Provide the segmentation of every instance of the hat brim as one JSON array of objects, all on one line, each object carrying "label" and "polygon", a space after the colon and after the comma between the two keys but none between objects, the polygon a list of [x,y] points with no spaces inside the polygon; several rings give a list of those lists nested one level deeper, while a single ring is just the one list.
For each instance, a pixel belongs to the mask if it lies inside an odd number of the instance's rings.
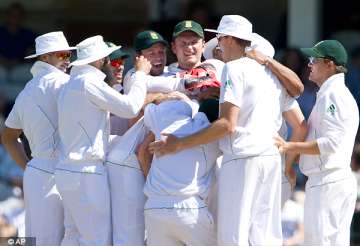
[{"label": "hat brim", "polygon": [[113,47],[109,47],[106,52],[101,53],[95,56],[90,57],[83,59],[78,59],[69,64],[69,66],[76,66],[88,64],[92,62],[96,61],[108,56],[113,52],[121,48],[121,46],[117,46]]},{"label": "hat brim", "polygon": [[240,33],[235,33],[219,32],[218,30],[212,29],[204,29],[204,31],[210,32],[218,34],[227,35],[225,36],[230,36],[244,40],[249,41],[253,41],[253,38],[252,33],[249,35],[243,35]]},{"label": "hat brim", "polygon": [[194,33],[198,35],[200,38],[204,39],[204,34],[200,32],[198,32],[194,30],[189,28],[190,29],[185,29],[173,34],[173,39],[174,39],[180,35],[181,33],[189,31]]},{"label": "hat brim", "polygon": [[24,57],[24,59],[30,59],[38,57],[38,56],[43,55],[49,53],[61,51],[77,50],[76,49],[76,47],[66,47],[68,48],[56,49],[48,51],[44,51],[44,52],[37,53]]},{"label": "hat brim", "polygon": [[153,40],[155,41],[148,43],[150,44],[143,46],[145,47],[138,48],[140,47],[136,48],[135,46],[135,50],[136,52],[140,52],[141,51],[149,48],[153,45],[157,43],[161,43],[165,45],[168,49],[169,45],[169,43],[165,40],[157,39],[159,40]]},{"label": "hat brim", "polygon": [[126,53],[127,54],[123,53],[122,55],[110,56],[109,55],[110,60],[122,59],[126,59],[130,57],[130,55]]},{"label": "hat brim", "polygon": [[213,59],[213,49],[217,46],[218,42],[218,41],[216,37],[209,40],[209,41],[205,43],[205,46],[204,50],[203,55],[206,60],[211,59]]},{"label": "hat brim", "polygon": [[300,48],[300,50],[304,55],[308,57],[322,58],[324,57],[315,50],[316,49],[310,48]]}]

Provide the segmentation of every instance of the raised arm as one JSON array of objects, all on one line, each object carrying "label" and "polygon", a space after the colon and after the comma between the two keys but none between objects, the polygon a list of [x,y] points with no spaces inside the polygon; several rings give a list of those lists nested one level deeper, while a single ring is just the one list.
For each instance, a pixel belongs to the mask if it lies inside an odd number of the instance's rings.
[{"label": "raised arm", "polygon": [[254,59],[255,60],[259,63],[268,67],[272,72],[279,80],[285,88],[289,94],[293,97],[297,97],[303,93],[304,87],[300,79],[297,75],[297,74],[287,67],[283,65],[274,59],[261,53],[261,52],[255,50],[251,50],[246,52],[246,55],[250,58]]},{"label": "raised arm", "polygon": [[144,82],[146,76],[149,72],[151,68],[151,64],[144,57],[140,57],[136,59],[135,65],[136,71],[134,76],[136,80],[132,87],[127,95],[123,95],[104,83],[90,83],[86,84],[86,94],[90,101],[101,108],[110,112],[120,117],[127,118],[132,118],[136,116],[140,111],[144,103],[147,91],[146,86]]}]

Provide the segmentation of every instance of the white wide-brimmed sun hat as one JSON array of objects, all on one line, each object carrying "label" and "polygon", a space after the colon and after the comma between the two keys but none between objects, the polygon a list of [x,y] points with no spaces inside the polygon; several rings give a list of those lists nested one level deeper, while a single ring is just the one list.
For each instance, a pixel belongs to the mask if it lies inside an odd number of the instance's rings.
[{"label": "white wide-brimmed sun hat", "polygon": [[57,32],[53,32],[47,33],[37,37],[35,40],[35,43],[36,53],[32,55],[26,56],[25,59],[28,59],[37,57],[44,54],[59,51],[69,50],[73,50],[77,48],[75,47],[70,47],[62,31],[55,31]]},{"label": "white wide-brimmed sun hat", "polygon": [[70,66],[75,66],[88,64],[108,56],[110,54],[114,51],[120,49],[121,47],[122,46],[117,46],[109,47],[104,41],[102,36],[101,35],[97,35],[86,39],[81,42],[76,46],[77,50],[77,59],[71,63],[70,62]]},{"label": "white wide-brimmed sun hat", "polygon": [[204,50],[203,55],[206,60],[209,59],[213,59],[213,52],[214,48],[218,45],[218,41],[216,37],[209,40],[209,41],[205,43],[205,47]]},{"label": "white wide-brimmed sun hat", "polygon": [[224,15],[221,20],[217,29],[218,30],[212,29],[203,29],[206,31],[215,33],[226,36],[232,36],[243,40],[252,41],[252,25],[246,18],[239,15]]},{"label": "white wide-brimmed sun hat", "polygon": [[266,39],[260,35],[256,33],[252,33],[253,39],[251,43],[251,46],[246,48],[246,49],[259,51],[260,52],[265,55],[270,57],[273,58],[275,54],[275,50],[271,43]]},{"label": "white wide-brimmed sun hat", "polygon": [[[252,37],[251,46],[247,47],[246,46],[246,50],[254,50],[259,51],[265,55],[270,57],[273,58],[275,53],[275,50],[271,43],[266,39],[260,35],[256,33],[252,33]],[[217,38],[214,38],[205,43],[205,48],[203,54],[203,55],[205,59],[213,59],[213,55],[212,51],[218,44]]]}]

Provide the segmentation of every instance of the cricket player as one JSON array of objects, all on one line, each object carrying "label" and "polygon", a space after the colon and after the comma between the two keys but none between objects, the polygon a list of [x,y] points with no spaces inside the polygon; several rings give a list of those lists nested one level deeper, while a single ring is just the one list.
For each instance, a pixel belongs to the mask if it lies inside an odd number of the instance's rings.
[{"label": "cricket player", "polygon": [[[144,139],[144,128],[138,126],[143,123],[138,122],[121,138],[116,137],[107,158],[106,165],[108,170],[109,176],[112,210],[113,238],[114,245],[144,245],[144,228],[145,228],[143,211],[145,200],[143,189],[145,179],[135,153],[136,148]],[[152,65],[150,76],[142,77],[142,83],[147,86],[148,92],[154,93],[147,97],[145,104],[147,104],[154,100],[158,102],[170,99],[179,99],[178,95],[169,92],[178,91],[185,91],[191,88],[196,89],[200,77],[202,82],[206,82],[208,86],[212,85],[212,81],[219,80],[222,68],[221,64],[215,63],[216,67],[209,65],[192,70],[191,67],[186,71],[169,71],[166,65],[166,48],[168,44],[161,35],[153,31],[149,30],[138,33],[135,39],[134,47],[138,55],[142,55],[150,61]],[[134,70],[130,70],[125,77],[124,84],[124,91],[126,95],[138,78],[134,77]],[[181,32],[187,32],[194,33],[189,37],[203,40],[203,32],[201,37],[196,33],[191,30],[195,27],[185,27],[184,22],[179,26],[184,29],[176,34],[182,37]],[[191,22],[196,28],[196,32],[202,32],[202,28]],[[201,64],[201,50],[199,50],[200,54],[199,58],[199,62],[194,63],[194,66]],[[179,59],[179,66],[183,67],[184,59]],[[131,149],[127,148],[121,143],[126,143],[125,146],[135,146]],[[171,94],[167,95],[158,94],[158,92]],[[123,156],[131,156],[128,160]],[[140,116],[133,121],[137,122]]]},{"label": "cricket player", "polygon": [[223,71],[220,101],[220,118],[209,127],[191,136],[180,138],[166,134],[166,138],[151,144],[151,150],[160,156],[170,153],[175,153],[188,148],[220,139],[219,145],[224,155],[219,177],[218,220],[218,245],[242,245],[253,244],[257,245],[270,244],[278,245],[282,243],[280,207],[280,188],[281,170],[279,153],[274,147],[273,136],[279,130],[277,120],[281,119],[280,102],[283,89],[281,85],[273,83],[273,75],[262,66],[254,60],[245,57],[245,48],[251,44],[252,36],[252,24],[243,17],[234,15],[223,16],[217,30],[219,43],[222,50],[223,59],[227,62]]},{"label": "cricket player", "polygon": [[[58,103],[59,121],[59,131],[61,142],[61,159],[55,173],[56,182],[63,200],[65,209],[65,243],[68,238],[74,238],[81,245],[91,245],[108,246],[112,245],[111,230],[111,217],[109,188],[106,170],[104,166],[105,158],[109,142],[109,112],[121,117],[131,118],[137,115],[143,105],[146,94],[146,86],[142,83],[135,83],[127,96],[119,93],[104,82],[105,74],[101,72],[108,55],[120,47],[108,47],[103,40],[102,36],[96,36],[85,39],[77,45],[77,60],[71,63],[72,67],[70,75],[70,80],[61,92]],[[139,79],[149,73],[152,65],[143,57],[138,57],[135,63],[136,71],[135,77]],[[69,230],[73,227],[77,230]]]},{"label": "cricket player", "polygon": [[353,97],[344,82],[344,73],[346,72],[347,52],[341,43],[335,40],[325,40],[318,43],[313,47],[301,49],[304,54],[309,57],[309,63],[310,71],[309,80],[313,81],[319,88],[315,104],[308,120],[309,131],[305,142],[285,142],[282,138],[277,138],[277,143],[281,151],[288,153],[300,153],[300,169],[308,178],[306,185],[306,195],[304,213],[305,245],[350,245],[350,227],[355,205],[357,189],[356,181],[350,169],[351,156],[359,123],[358,107]]},{"label": "cricket player", "polygon": [[[24,177],[24,195],[26,216],[25,221],[25,235],[29,237],[36,237],[36,245],[43,246],[53,245],[59,246],[64,235],[64,219],[62,202],[55,183],[54,172],[59,158],[59,139],[57,102],[60,90],[68,81],[70,76],[65,73],[70,62],[71,52],[75,48],[69,46],[62,31],[45,33],[36,38],[36,54],[24,58],[37,58],[31,69],[33,77],[19,94],[11,111],[5,123],[6,127],[2,135],[2,141],[5,147],[15,161],[25,170]],[[18,139],[21,133],[25,134],[30,146],[32,159],[30,161],[25,153],[22,143]]]},{"label": "cricket player", "polygon": [[[145,179],[137,160],[135,151],[137,147],[144,139],[147,134],[146,128],[143,124],[143,120],[140,120],[143,114],[141,109],[139,114],[133,119],[127,119],[128,125],[133,126],[121,137],[114,137],[105,162],[109,178],[110,193],[111,199],[112,232],[113,246],[141,246],[145,245],[145,235],[144,212],[145,197],[143,191]],[[168,76],[166,64],[166,48],[168,44],[159,33],[149,30],[137,34],[135,39],[134,46],[137,56],[144,56],[151,64],[151,69],[149,74],[153,76]],[[150,76],[138,77],[135,67],[127,73],[124,79],[124,91],[125,95],[129,94],[136,83],[140,83],[147,88],[147,81]],[[147,95],[144,104],[148,103],[155,99],[160,94]]]},{"label": "cricket player", "polygon": [[[185,150],[175,154],[162,157],[158,157],[154,156],[144,189],[147,199],[145,206],[145,223],[148,237],[147,241],[147,245],[216,245],[214,223],[205,201],[211,184],[215,162],[220,153],[217,147],[217,142],[212,143]],[[144,118],[145,124],[152,132],[157,140],[161,138],[161,133],[171,133],[179,137],[187,136],[196,132],[206,127],[210,124],[205,114],[198,111],[198,103],[187,99],[188,100],[167,101],[163,102],[158,105],[150,104],[145,108],[145,113]]]},{"label": "cricket player", "polygon": [[[308,128],[303,114],[295,98],[291,97],[287,91],[282,94],[280,104],[282,115],[282,120],[277,121],[278,123],[278,133],[282,138],[287,139],[288,135],[288,126],[290,126],[292,131],[291,132],[290,141],[304,141],[307,133]],[[277,74],[277,78],[274,78],[274,83],[279,83],[275,80],[283,79],[282,84],[292,85],[288,81],[297,77],[291,76],[291,71],[285,70],[283,66],[277,62],[273,60],[273,58],[275,51],[271,43],[261,36],[253,32],[253,39],[250,47],[247,51],[247,56],[257,61],[261,64],[266,64],[269,69]],[[290,153],[286,154],[282,154],[281,159],[282,167],[281,190],[281,208],[291,195],[296,183],[296,174],[292,168],[285,168],[290,167],[298,160],[299,155],[295,153]],[[297,84],[293,82],[294,85]]]}]

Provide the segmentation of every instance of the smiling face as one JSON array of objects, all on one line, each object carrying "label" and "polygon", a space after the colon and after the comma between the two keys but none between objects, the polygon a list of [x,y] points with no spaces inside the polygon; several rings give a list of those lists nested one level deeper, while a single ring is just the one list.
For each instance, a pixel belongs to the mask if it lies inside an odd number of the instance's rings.
[{"label": "smiling face", "polygon": [[205,41],[195,33],[191,31],[185,31],[175,38],[172,44],[172,52],[176,55],[178,62],[180,68],[185,69],[191,69],[201,63],[201,57],[205,47]]},{"label": "smiling face", "polygon": [[162,74],[167,61],[166,56],[166,46],[162,43],[159,42],[154,44],[150,47],[141,51],[141,55],[142,55],[148,60],[149,60],[152,66],[150,73],[153,76],[157,76]]}]

